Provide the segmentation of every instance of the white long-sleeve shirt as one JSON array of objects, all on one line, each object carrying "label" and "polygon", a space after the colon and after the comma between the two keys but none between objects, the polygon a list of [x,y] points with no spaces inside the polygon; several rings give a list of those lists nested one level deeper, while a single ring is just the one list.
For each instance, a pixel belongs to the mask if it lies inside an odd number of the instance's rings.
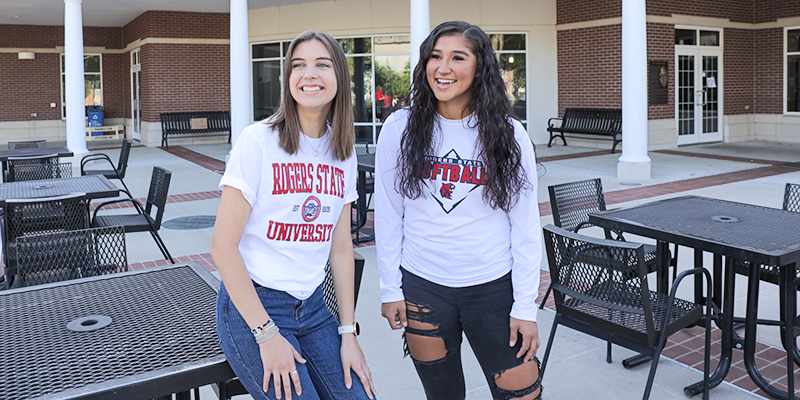
[{"label": "white long-sleeve shirt", "polygon": [[378,143],[375,170],[375,228],[382,302],[403,301],[400,267],[431,282],[450,287],[463,287],[481,284],[500,278],[511,271],[514,301],[510,316],[522,320],[536,321],[538,309],[536,305],[542,258],[542,233],[537,201],[536,163],[532,144],[522,124],[514,119],[515,137],[521,149],[523,167],[529,183],[520,194],[518,201],[509,212],[489,207],[482,198],[485,168],[479,157],[478,129],[470,129],[469,117],[463,120],[448,120],[438,115],[434,134],[435,152],[427,157],[423,181],[423,196],[414,200],[403,197],[397,190],[395,183],[401,137],[408,120],[409,112],[405,109],[393,113],[383,125]]}]

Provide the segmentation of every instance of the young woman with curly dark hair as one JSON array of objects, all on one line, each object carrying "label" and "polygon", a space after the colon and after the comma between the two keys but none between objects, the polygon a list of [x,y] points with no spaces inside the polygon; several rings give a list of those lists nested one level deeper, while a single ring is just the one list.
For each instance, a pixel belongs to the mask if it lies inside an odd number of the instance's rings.
[{"label": "young woman with curly dark hair", "polygon": [[412,90],[407,101],[408,107],[391,114],[383,125],[376,155],[376,239],[381,279],[382,313],[393,329],[405,329],[406,350],[413,360],[429,400],[465,399],[465,387],[460,354],[462,331],[466,335],[482,367],[494,399],[538,399],[541,394],[537,355],[539,344],[536,299],[538,292],[542,242],[536,192],[536,167],[533,146],[522,124],[513,117],[499,65],[489,37],[479,28],[466,22],[452,21],[437,26],[420,47],[420,61],[414,70]]}]

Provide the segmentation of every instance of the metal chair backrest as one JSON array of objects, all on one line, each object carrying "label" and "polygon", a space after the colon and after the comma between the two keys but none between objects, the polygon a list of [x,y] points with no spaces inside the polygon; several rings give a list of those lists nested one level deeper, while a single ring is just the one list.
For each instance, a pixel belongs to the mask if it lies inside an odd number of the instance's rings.
[{"label": "metal chair backrest", "polygon": [[[338,304],[336,298],[330,263],[328,262],[325,267],[325,276],[322,287],[323,293],[323,298],[328,308],[338,321],[340,318]],[[363,258],[359,256],[360,257],[356,257],[354,279],[354,307],[357,302],[361,280],[363,273],[363,269],[364,265]]]},{"label": "metal chair backrest", "polygon": [[26,236],[74,230],[85,229],[89,227],[87,207],[87,200],[84,193],[76,193],[68,195],[45,198],[25,199],[7,199],[4,211],[4,247],[7,261],[16,260],[16,242],[17,238]]},{"label": "metal chair backrest", "polygon": [[800,212],[800,184],[787,183],[785,187],[784,197],[783,204],[783,210],[794,212]]},{"label": "metal chair backrest", "polygon": [[19,166],[28,165],[34,165],[59,164],[59,158],[57,154],[48,154],[46,155],[22,157],[9,157],[7,162],[8,170],[7,181],[11,182],[16,180],[16,171]]},{"label": "metal chair backrest", "polygon": [[366,155],[371,154],[369,150],[369,143],[365,142],[366,143],[356,143],[355,145],[356,155]]},{"label": "metal chair backrest", "polygon": [[67,163],[49,164],[30,164],[16,165],[13,169],[13,181],[24,181],[48,179],[67,178],[72,176],[72,164],[68,162]]},{"label": "metal chair backrest", "polygon": [[85,229],[19,237],[16,241],[19,283],[21,287],[121,272],[128,271],[124,227],[112,227]]},{"label": "metal chair backrest", "polygon": [[[573,315],[576,311],[585,312],[591,317],[593,305],[603,314],[594,325],[599,329],[617,330],[618,326],[612,322],[616,318],[632,318],[637,321],[629,320],[624,325],[634,325],[640,327],[639,341],[654,346],[658,337],[652,307],[642,244],[593,238],[549,225],[544,228],[544,236],[557,312]],[[616,310],[607,314],[606,310]]]},{"label": "metal chair backrest", "polygon": [[605,211],[606,207],[601,180],[597,178],[593,179],[548,186],[548,188],[554,223],[557,227],[576,232],[581,228],[588,226],[592,226],[589,222],[589,214],[600,211]]},{"label": "metal chair backrest", "polygon": [[156,230],[160,229],[165,206],[167,200],[169,187],[171,178],[171,172],[161,167],[154,167],[151,179],[149,191],[145,208],[146,214],[151,214],[152,207],[156,207],[157,211],[153,224]]},{"label": "metal chair backrest", "polygon": [[43,148],[47,147],[46,144],[46,140],[39,140],[37,141],[28,141],[8,142],[8,149],[11,150],[21,149],[38,148]]},{"label": "metal chair backrest", "polygon": [[118,163],[117,168],[117,172],[120,178],[124,178],[126,171],[132,143],[130,140],[123,140]]}]

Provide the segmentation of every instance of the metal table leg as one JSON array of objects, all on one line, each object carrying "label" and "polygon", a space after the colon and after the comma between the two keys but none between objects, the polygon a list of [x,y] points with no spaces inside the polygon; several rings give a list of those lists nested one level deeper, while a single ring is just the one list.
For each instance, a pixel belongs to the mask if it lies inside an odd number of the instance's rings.
[{"label": "metal table leg", "polygon": [[[758,308],[758,302],[760,278],[761,269],[758,263],[750,263],[750,267],[748,285],[747,304],[745,328],[744,349],[744,363],[749,376],[758,387],[775,399],[786,400],[790,398],[789,394],[773,387],[765,380],[758,370],[755,360]],[[785,290],[781,291],[786,294],[785,289],[786,282],[782,280],[781,287]],[[791,352],[787,352],[787,358],[793,363]],[[792,394],[791,399],[797,399]],[[785,311],[782,304],[781,308]]]},{"label": "metal table leg", "polygon": [[[729,370],[732,362],[733,344],[733,320],[734,290],[735,276],[733,263],[733,259],[726,257],[725,264],[723,291],[723,299],[722,312],[720,317],[719,326],[722,331],[720,360],[716,370],[709,379],[709,388],[713,388],[719,385],[723,381]],[[704,381],[699,382],[685,387],[684,391],[687,396],[693,396],[703,392]],[[715,282],[715,286],[719,283]]]}]

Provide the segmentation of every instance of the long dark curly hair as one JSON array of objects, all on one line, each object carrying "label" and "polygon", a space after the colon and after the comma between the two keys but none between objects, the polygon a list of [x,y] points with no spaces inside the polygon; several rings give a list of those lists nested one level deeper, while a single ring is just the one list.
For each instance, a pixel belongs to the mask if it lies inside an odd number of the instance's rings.
[{"label": "long dark curly hair", "polygon": [[468,128],[479,130],[479,158],[484,164],[486,172],[486,182],[483,192],[483,199],[490,207],[508,212],[519,199],[519,194],[529,182],[521,163],[521,149],[514,136],[514,128],[511,120],[513,116],[497,58],[488,35],[479,27],[463,21],[449,21],[441,24],[434,29],[421,45],[419,61],[414,70],[412,88],[404,103],[409,105],[410,116],[405,130],[402,135],[395,188],[405,197],[415,199],[423,195],[422,178],[426,155],[431,155],[435,151],[434,130],[439,128],[437,124],[437,100],[427,80],[426,68],[437,40],[443,36],[462,36],[469,44],[469,48],[477,59],[477,74],[472,84],[470,98],[461,115],[475,114],[470,120],[474,125]]}]

